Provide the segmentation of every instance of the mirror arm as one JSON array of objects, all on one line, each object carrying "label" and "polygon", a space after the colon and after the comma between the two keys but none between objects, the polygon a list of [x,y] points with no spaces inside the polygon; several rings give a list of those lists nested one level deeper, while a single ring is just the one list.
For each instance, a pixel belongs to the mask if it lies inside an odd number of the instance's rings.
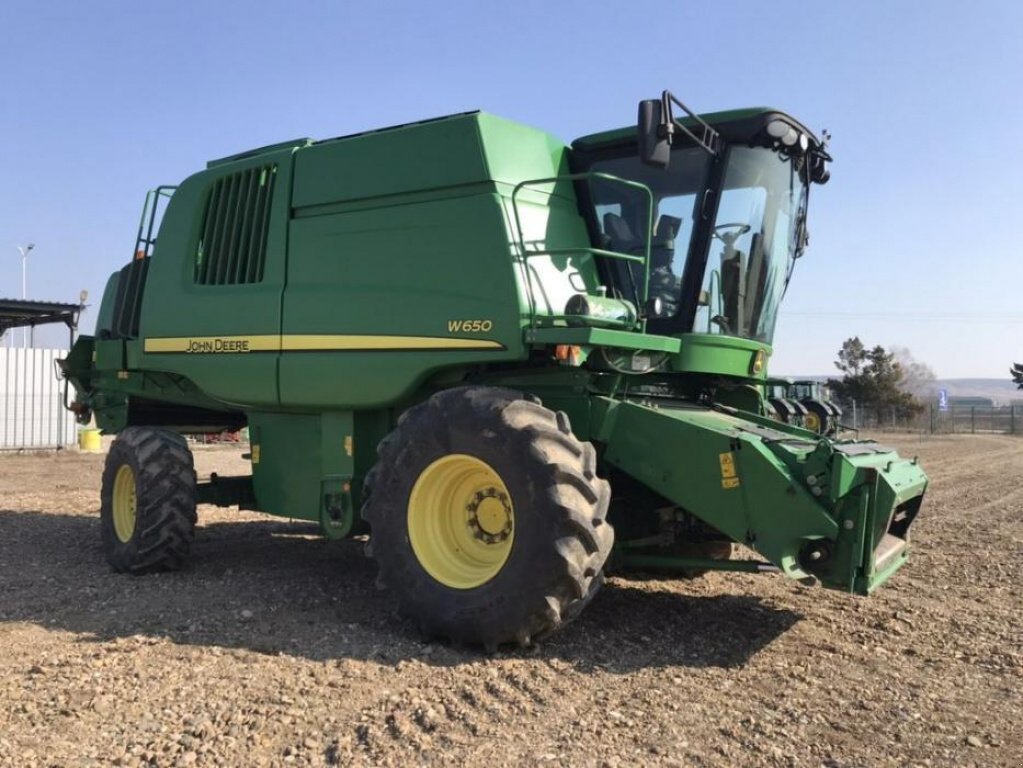
[{"label": "mirror arm", "polygon": [[[665,89],[662,93],[662,124],[659,132],[662,137],[668,138],[670,144],[673,140],[675,131],[680,130],[684,133],[699,146],[713,156],[719,155],[720,136],[715,130],[669,91]],[[673,112],[672,104],[676,105],[682,109],[690,118],[698,123],[702,135],[699,136],[675,118]]]}]

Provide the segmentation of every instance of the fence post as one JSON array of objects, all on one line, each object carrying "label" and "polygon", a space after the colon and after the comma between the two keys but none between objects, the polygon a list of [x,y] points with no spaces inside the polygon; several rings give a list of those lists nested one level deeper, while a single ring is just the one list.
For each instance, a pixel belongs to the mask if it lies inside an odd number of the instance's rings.
[{"label": "fence post", "polygon": [[935,431],[935,409],[933,403],[929,407],[929,416],[930,434],[933,435]]},{"label": "fence post", "polygon": [[1015,423],[1015,405],[1010,405],[1010,434],[1016,434]]},{"label": "fence post", "polygon": [[976,408],[975,406],[971,406],[971,434],[975,434],[975,415]]}]

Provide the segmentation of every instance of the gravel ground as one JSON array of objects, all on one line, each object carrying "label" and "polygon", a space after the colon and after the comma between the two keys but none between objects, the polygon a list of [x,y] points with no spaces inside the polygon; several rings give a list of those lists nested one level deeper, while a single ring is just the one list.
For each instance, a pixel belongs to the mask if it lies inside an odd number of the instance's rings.
[{"label": "gravel ground", "polygon": [[[237,511],[202,507],[191,567],[184,572],[136,578],[111,574],[100,553],[97,517],[101,455],[0,456],[0,766],[351,765],[780,766],[1022,766],[1023,752],[1023,441],[1005,436],[905,437],[895,440],[904,453],[919,455],[933,482],[915,530],[911,563],[869,600],[800,586],[779,577],[716,573],[695,581],[613,577],[578,622],[539,648],[488,656],[424,642],[393,614],[391,601],[374,588],[374,568],[361,556],[361,542],[321,542],[304,526]],[[242,466],[238,446],[195,450],[200,475]]]}]

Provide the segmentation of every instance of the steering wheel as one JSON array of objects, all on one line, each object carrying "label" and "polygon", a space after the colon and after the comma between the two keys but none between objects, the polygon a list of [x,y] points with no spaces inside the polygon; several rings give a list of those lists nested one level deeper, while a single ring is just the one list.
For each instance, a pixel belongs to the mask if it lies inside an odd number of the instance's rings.
[{"label": "steering wheel", "polygon": [[[751,230],[751,225],[739,222],[717,224],[713,229],[712,236],[722,241],[728,247],[732,246],[740,237]],[[736,230],[733,232],[727,232],[732,229]]]}]

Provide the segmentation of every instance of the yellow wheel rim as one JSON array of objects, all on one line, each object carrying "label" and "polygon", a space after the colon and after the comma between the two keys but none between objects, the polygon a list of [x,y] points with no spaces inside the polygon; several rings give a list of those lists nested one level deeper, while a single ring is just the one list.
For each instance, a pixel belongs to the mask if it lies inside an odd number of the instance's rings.
[{"label": "yellow wheel rim", "polygon": [[451,454],[433,462],[420,474],[410,494],[407,521],[410,543],[420,564],[438,582],[456,589],[470,589],[483,585],[498,574],[508,559],[514,541],[514,512],[510,494],[497,472],[486,462],[466,454]]},{"label": "yellow wheel rim", "polygon": [[805,415],[804,420],[804,426],[807,430],[818,432],[821,424],[819,416],[815,413],[810,412]]},{"label": "yellow wheel rim", "polygon": [[125,464],[119,468],[114,481],[112,501],[114,530],[118,539],[124,543],[129,542],[135,532],[137,506],[136,485],[134,473],[130,465]]}]

